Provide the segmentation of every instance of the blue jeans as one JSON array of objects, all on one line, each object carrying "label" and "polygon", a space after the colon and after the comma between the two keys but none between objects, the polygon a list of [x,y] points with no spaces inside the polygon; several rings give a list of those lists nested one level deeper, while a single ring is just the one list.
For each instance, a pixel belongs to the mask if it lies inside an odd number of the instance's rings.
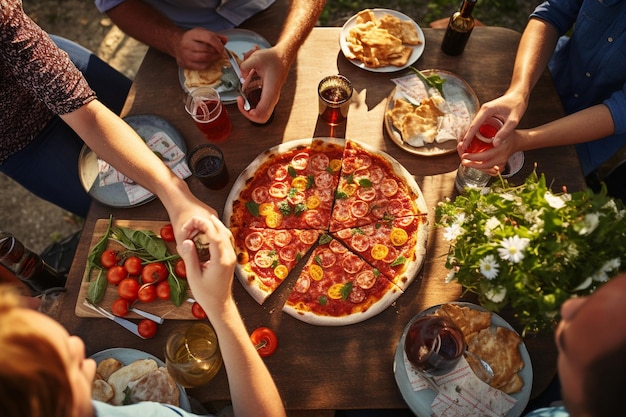
[{"label": "blue jeans", "polygon": [[[0,171],[13,179],[32,193],[45,200],[79,216],[85,217],[92,199],[82,186],[78,173],[78,157],[84,143],[80,138],[60,117],[55,116],[29,145],[0,164]],[[125,76],[117,71],[88,50],[77,44],[66,39],[51,35],[54,42],[62,49],[68,53],[72,61],[83,74],[101,102],[118,115],[121,111],[132,82]]]}]

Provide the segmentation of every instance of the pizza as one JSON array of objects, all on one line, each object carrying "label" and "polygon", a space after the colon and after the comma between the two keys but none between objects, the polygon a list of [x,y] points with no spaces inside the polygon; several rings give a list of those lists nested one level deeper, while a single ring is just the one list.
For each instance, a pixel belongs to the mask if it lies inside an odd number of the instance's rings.
[{"label": "pizza", "polygon": [[237,178],[227,199],[224,211],[224,222],[233,233],[237,255],[236,277],[258,303],[263,304],[284,282],[290,282],[283,311],[300,320],[315,325],[346,325],[365,320],[385,310],[409,287],[423,265],[428,230],[427,207],[421,191],[410,173],[392,157],[354,140],[315,138],[287,142],[269,149],[258,156]]}]

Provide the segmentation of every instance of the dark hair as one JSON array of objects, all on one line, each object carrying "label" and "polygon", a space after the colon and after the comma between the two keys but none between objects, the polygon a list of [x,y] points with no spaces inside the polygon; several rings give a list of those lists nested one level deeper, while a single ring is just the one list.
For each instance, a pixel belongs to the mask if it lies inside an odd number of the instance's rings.
[{"label": "dark hair", "polygon": [[626,416],[626,338],[617,347],[593,361],[585,368],[583,385],[584,407],[591,416],[596,417],[603,417]]}]

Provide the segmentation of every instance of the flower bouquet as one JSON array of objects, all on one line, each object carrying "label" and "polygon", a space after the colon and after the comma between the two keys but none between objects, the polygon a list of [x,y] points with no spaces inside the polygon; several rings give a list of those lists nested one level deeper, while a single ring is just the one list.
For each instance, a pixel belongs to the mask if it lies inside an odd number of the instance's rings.
[{"label": "flower bouquet", "polygon": [[492,312],[509,306],[524,328],[523,333],[553,329],[557,321],[561,304],[570,297],[588,295],[604,282],[618,273],[626,263],[626,213],[621,202],[608,197],[604,188],[598,195],[589,190],[569,194],[565,192],[556,195],[548,188],[544,174],[539,177],[534,171],[521,186],[512,186],[501,177],[488,188],[468,190],[467,194],[438,203],[436,210],[436,226],[444,228],[444,239],[452,242],[445,266],[450,270],[447,281],[457,280],[465,289],[478,295],[479,302]]}]

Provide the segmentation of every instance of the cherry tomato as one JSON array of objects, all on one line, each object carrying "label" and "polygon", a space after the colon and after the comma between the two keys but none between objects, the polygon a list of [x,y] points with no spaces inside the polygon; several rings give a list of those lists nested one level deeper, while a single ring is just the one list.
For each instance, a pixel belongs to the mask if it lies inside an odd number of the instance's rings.
[{"label": "cherry tomato", "polygon": [[276,335],[273,330],[267,327],[261,327],[256,329],[252,332],[250,337],[252,342],[255,346],[258,352],[261,357],[265,357],[269,356],[273,354],[277,347],[277,339]]},{"label": "cherry tomato", "polygon": [[142,319],[138,324],[138,331],[141,337],[148,339],[154,337],[157,331],[157,325],[155,322],[148,319]]},{"label": "cherry tomato", "polygon": [[118,288],[118,292],[119,296],[133,303],[138,297],[138,293],[140,285],[136,279],[132,278],[125,278],[119,283]]},{"label": "cherry tomato", "polygon": [[142,283],[149,283],[158,282],[166,279],[169,273],[167,268],[164,263],[160,262],[156,262],[145,265],[141,273]]},{"label": "cherry tomato", "polygon": [[122,298],[118,298],[112,303],[111,310],[114,315],[122,317],[128,314],[129,303],[128,300]]},{"label": "cherry tomato", "polygon": [[198,302],[194,302],[191,311],[193,316],[198,319],[203,319],[207,318],[207,316],[205,312]]},{"label": "cherry tomato", "polygon": [[157,298],[160,300],[169,300],[170,298],[170,286],[168,281],[166,280],[159,282],[156,286],[156,290]]},{"label": "cherry tomato", "polygon": [[124,279],[128,277],[128,272],[125,267],[119,265],[115,265],[109,269],[106,274],[106,278],[111,285],[117,285]]},{"label": "cherry tomato", "polygon": [[116,251],[112,250],[108,249],[110,250],[106,250],[102,253],[100,258],[100,262],[103,268],[108,269],[109,269],[116,265],[118,261],[118,254]]},{"label": "cherry tomato", "polygon": [[167,242],[174,242],[175,238],[173,230],[173,226],[171,224],[167,224],[160,229],[160,235],[163,240]]},{"label": "cherry tomato", "polygon": [[130,275],[134,276],[138,276],[141,275],[142,269],[143,271],[142,261],[139,257],[135,256],[133,256],[126,258],[124,262],[124,266]]},{"label": "cherry tomato", "polygon": [[157,292],[155,284],[144,284],[139,288],[138,293],[138,300],[145,303],[152,302],[157,299]]},{"label": "cherry tomato", "polygon": [[183,260],[179,259],[176,263],[175,265],[175,269],[174,270],[176,275],[181,278],[186,279],[186,268]]}]

